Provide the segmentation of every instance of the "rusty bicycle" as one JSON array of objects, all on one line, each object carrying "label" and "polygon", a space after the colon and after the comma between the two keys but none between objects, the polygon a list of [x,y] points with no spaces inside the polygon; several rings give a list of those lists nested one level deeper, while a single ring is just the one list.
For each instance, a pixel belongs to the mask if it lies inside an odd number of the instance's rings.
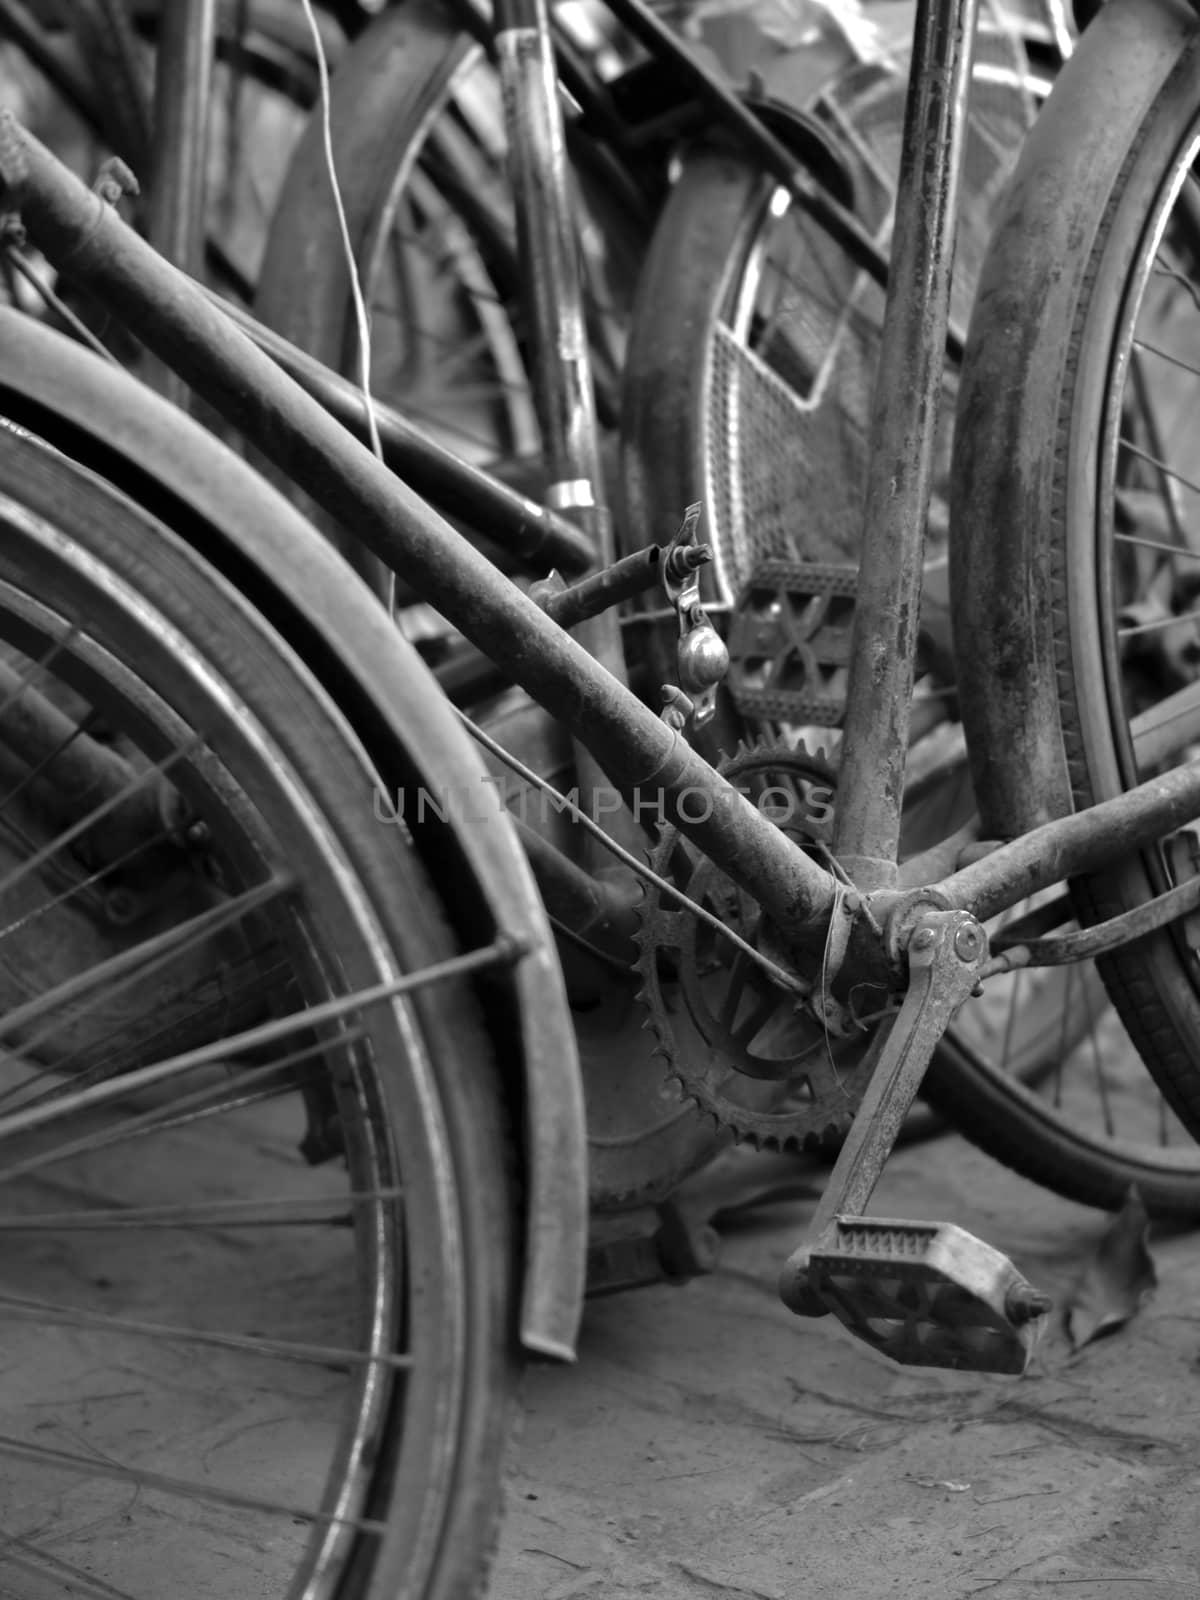
[{"label": "rusty bicycle", "polygon": [[[138,384],[20,317],[3,314],[3,599],[13,771],[7,879],[9,950],[38,953],[10,967],[5,1183],[33,1197],[5,1218],[26,1287],[0,1303],[32,1335],[51,1327],[83,1401],[90,1336],[105,1342],[114,1378],[145,1340],[218,1350],[231,1388],[245,1361],[300,1372],[275,1391],[317,1418],[323,1452],[280,1450],[269,1413],[246,1417],[276,1443],[266,1466],[241,1457],[220,1486],[171,1472],[139,1436],[136,1405],[114,1388],[118,1460],[13,1434],[3,1446],[28,1472],[105,1481],[147,1528],[158,1496],[194,1502],[292,1593],[452,1595],[483,1570],[516,1351],[570,1355],[584,1282],[586,1130],[573,1027],[547,907],[590,960],[620,964],[634,911],[629,876],[594,869],[616,844],[631,877],[648,881],[626,818],[662,826],[635,941],[643,984],[710,1072],[691,1085],[710,1107],[780,1143],[849,1125],[815,1219],[780,1274],[783,1300],[801,1315],[831,1315],[896,1361],[1022,1372],[1049,1305],[1013,1264],[951,1224],[869,1216],[870,1191],[941,1035],[978,988],[1016,969],[1096,958],[1124,1024],[1180,1122],[1197,1125],[1197,714],[1187,446],[1188,308],[1194,310],[1198,20],[1183,0],[1113,0],[1084,34],[1025,146],[982,272],[959,388],[949,550],[956,673],[981,824],[898,859],[936,420],[949,328],[949,275],[975,7],[967,0],[922,0],[918,10],[872,434],[841,754],[832,817],[817,786],[712,765],[700,747],[729,657],[702,603],[694,516],[674,538],[587,569],[577,522],[494,489],[490,505],[576,580],[514,585],[271,359],[269,349],[350,416],[346,388],[264,333],[255,341],[121,222],[119,170],[95,194],[8,119],[0,148],[5,203],[49,261],[80,279],[189,385],[584,747],[573,815],[610,836],[584,865],[521,828],[493,805],[495,782],[413,649],[301,518],[233,455]],[[654,588],[678,635],[678,678],[657,713],[569,631]],[[121,1225],[171,1232],[185,1213],[206,1238],[161,1262],[197,1323],[185,1333],[111,1293],[133,1275]],[[285,1272],[259,1327],[230,1329],[251,1288],[228,1240],[275,1218]],[[170,1138],[187,1199],[166,1203],[147,1169],[145,1198],[99,1207],[93,1193],[129,1173],[129,1140],[148,1131]],[[265,1194],[262,1107],[298,1106],[313,1183]],[[27,1288],[63,1266],[35,1250],[42,1234],[116,1240],[72,1306]],[[768,135],[776,181],[878,269],[852,215]],[[244,1192],[198,1199],[187,1139],[217,1113],[244,1135],[214,1147]],[[549,76],[535,12],[500,13],[500,51],[534,83]],[[293,1321],[340,1272],[352,1275],[334,1327],[300,1341]],[[79,892],[94,898],[84,959],[53,965],[80,937],[38,940]],[[213,1396],[198,1389],[179,1429],[213,1460],[224,1440]],[[44,1175],[73,1154],[91,1181],[73,1208]],[[269,1548],[251,1529],[292,1507],[291,1534]],[[1067,880],[1071,885],[995,932],[992,919]],[[733,971],[747,1010],[721,1013],[721,975]]]}]

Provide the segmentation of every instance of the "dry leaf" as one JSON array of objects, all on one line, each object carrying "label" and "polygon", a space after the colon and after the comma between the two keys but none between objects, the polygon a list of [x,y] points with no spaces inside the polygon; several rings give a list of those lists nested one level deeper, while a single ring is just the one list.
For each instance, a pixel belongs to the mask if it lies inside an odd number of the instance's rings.
[{"label": "dry leaf", "polygon": [[1149,1218],[1135,1185],[1131,1186],[1121,1211],[1117,1213],[1100,1240],[1094,1254],[1069,1297],[1064,1314],[1064,1326],[1075,1351],[1096,1339],[1112,1334],[1137,1314],[1158,1283],[1155,1265],[1148,1248]]}]

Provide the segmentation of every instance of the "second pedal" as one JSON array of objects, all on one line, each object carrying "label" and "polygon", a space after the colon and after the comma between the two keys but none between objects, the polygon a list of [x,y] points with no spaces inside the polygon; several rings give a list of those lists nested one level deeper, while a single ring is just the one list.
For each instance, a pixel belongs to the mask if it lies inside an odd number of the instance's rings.
[{"label": "second pedal", "polygon": [[[839,1215],[825,1228],[808,1254],[803,1280],[805,1297],[817,1300],[859,1338],[900,1364],[1010,1374],[1025,1372],[1052,1303],[1024,1279],[1006,1256],[954,1224]],[[783,1299],[789,1301],[787,1281],[781,1284]]]}]

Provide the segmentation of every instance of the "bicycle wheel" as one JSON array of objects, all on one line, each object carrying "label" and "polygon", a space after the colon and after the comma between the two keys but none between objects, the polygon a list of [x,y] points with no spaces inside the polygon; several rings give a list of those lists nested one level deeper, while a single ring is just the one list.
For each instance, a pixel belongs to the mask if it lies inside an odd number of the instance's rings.
[{"label": "bicycle wheel", "polygon": [[[1200,144],[1200,96],[1194,16],[1186,6],[1119,2],[1091,23],[1023,158],[983,278],[961,401],[955,480],[964,533],[962,561],[956,572],[956,630],[1006,613],[1022,630],[1019,654],[990,621],[975,635],[964,704],[977,789],[988,795],[994,826],[1013,828],[1114,795],[1195,755],[1200,736],[1196,579],[1195,387],[1200,358],[1196,301],[1200,256],[1195,160]],[[1200,1132],[1200,984],[1196,930],[1190,917],[1119,951],[1101,965],[1105,984],[1126,1029],[1173,1110],[1193,1134]],[[1118,914],[1196,872],[1193,827],[1072,887],[1084,923]],[[1022,778],[1001,758],[998,738],[1029,715],[1037,736],[1011,739]],[[1014,588],[1022,573],[1040,574],[1040,597],[1012,612]],[[984,352],[1003,319],[1007,333]]]},{"label": "bicycle wheel", "polygon": [[[736,658],[728,718],[772,737],[788,714],[773,655],[775,585],[756,581],[772,562],[820,563],[855,571],[871,397],[884,298],[810,220],[786,205],[775,185],[734,154],[709,149],[686,159],[653,243],[631,328],[623,441],[627,506],[624,523],[661,537],[680,504],[704,496],[716,559],[709,595],[759,637],[758,657]],[[923,1091],[932,1105],[985,1150],[1035,1180],[1088,1204],[1116,1205],[1134,1180],[1157,1211],[1191,1213],[1200,1208],[1200,1162],[1183,1130],[1136,1067],[1093,964],[1082,969],[1019,973],[991,983],[985,997],[964,1007],[932,1066]],[[968,824],[976,810],[959,716],[964,715],[949,627],[947,540],[955,373],[948,371],[938,447],[902,845],[904,854],[919,854]],[[1013,37],[995,17],[976,60],[952,310],[965,323],[993,219],[1038,98]],[[814,109],[843,137],[864,220],[885,244],[894,193],[905,87],[900,64],[867,63],[847,70],[816,100]],[[839,679],[832,669],[826,689],[836,702]]]},{"label": "bicycle wheel", "polygon": [[179,1594],[223,1592],[232,1563],[241,1589],[291,1596],[458,1596],[475,1585],[492,1539],[515,1362],[513,1209],[497,1069],[471,977],[443,965],[461,952],[408,833],[370,816],[373,767],[350,725],[295,653],[236,589],[163,524],[61,454],[8,423],[0,424],[0,999],[0,1137],[8,1238],[0,1306],[7,1337],[0,1440],[8,1530],[0,1556],[7,1588],[158,1595],[167,1569]]}]

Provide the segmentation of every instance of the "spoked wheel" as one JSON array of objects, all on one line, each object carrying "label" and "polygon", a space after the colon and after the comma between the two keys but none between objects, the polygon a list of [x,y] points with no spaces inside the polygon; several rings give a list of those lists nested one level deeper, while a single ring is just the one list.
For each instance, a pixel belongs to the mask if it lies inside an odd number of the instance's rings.
[{"label": "spoked wheel", "polygon": [[[963,653],[964,708],[978,793],[988,795],[989,829],[1014,830],[1110,796],[1194,756],[1200,739],[1195,571],[1200,553],[1195,440],[1200,242],[1195,165],[1200,139],[1194,21],[1187,9],[1120,3],[1091,25],[1029,142],[984,272],[963,388],[955,465],[956,521],[964,536],[955,575],[956,625],[974,644]],[[1171,1107],[1159,1129],[1148,1116],[1138,1139],[1115,1145],[1116,1160],[1158,1173],[1150,1191],[1164,1210],[1198,1204],[1200,1155],[1179,1132],[1200,1133],[1200,970],[1194,921],[1188,917],[1101,962],[1103,980],[1125,1030]],[[1076,913],[1085,924],[1115,916],[1196,873],[1193,827],[1072,887]],[[1124,1095],[1133,1081],[1132,1048],[1104,1054],[1110,1088]],[[1000,320],[1040,308],[1028,339],[992,342]],[[1020,620],[1025,633],[1020,660],[1006,647],[995,619]],[[1038,574],[1034,610],[1014,610],[1015,587]],[[1103,101],[1105,84],[1121,90]]]},{"label": "spoked wheel", "polygon": [[0,1215],[4,1375],[0,1382],[4,1587],[11,1592],[146,1595],[205,1595],[237,1591],[296,1597],[457,1596],[474,1588],[492,1539],[515,1360],[510,1176],[495,1063],[469,973],[497,963],[495,948],[461,949],[406,831],[371,816],[371,765],[347,722],[297,657],[243,597],[167,529],[53,449],[0,426]]},{"label": "spoked wheel", "polygon": [[[739,726],[775,736],[781,718],[804,726],[809,718],[772,707],[777,678],[769,584],[757,586],[764,563],[786,561],[842,567],[853,577],[860,528],[870,406],[884,297],[806,215],[791,207],[772,181],[731,153],[709,149],[686,159],[653,243],[631,330],[623,442],[628,525],[661,537],[679,505],[703,496],[717,556],[710,594],[716,604],[752,617],[764,645],[759,659],[735,656],[728,713]],[[1094,965],[1006,975],[961,1011],[926,1080],[926,1096],[969,1137],[1028,1176],[1090,1204],[1117,1205],[1130,1181],[1139,1181],[1151,1206],[1187,1213],[1200,1208],[1200,1156],[1132,1055]],[[902,850],[918,855],[970,824],[976,808],[967,762],[949,618],[950,466],[957,374],[948,367],[927,553],[920,677],[914,702]],[[996,210],[1040,93],[1010,35],[998,26],[983,37],[973,88],[952,312],[961,326],[967,320]],[[825,90],[813,107],[843,138],[861,214],[883,244],[889,236],[905,79],[874,64],[851,68]],[[836,626],[813,646],[830,645],[827,692],[838,693]],[[996,692],[972,679],[973,694]]]}]

